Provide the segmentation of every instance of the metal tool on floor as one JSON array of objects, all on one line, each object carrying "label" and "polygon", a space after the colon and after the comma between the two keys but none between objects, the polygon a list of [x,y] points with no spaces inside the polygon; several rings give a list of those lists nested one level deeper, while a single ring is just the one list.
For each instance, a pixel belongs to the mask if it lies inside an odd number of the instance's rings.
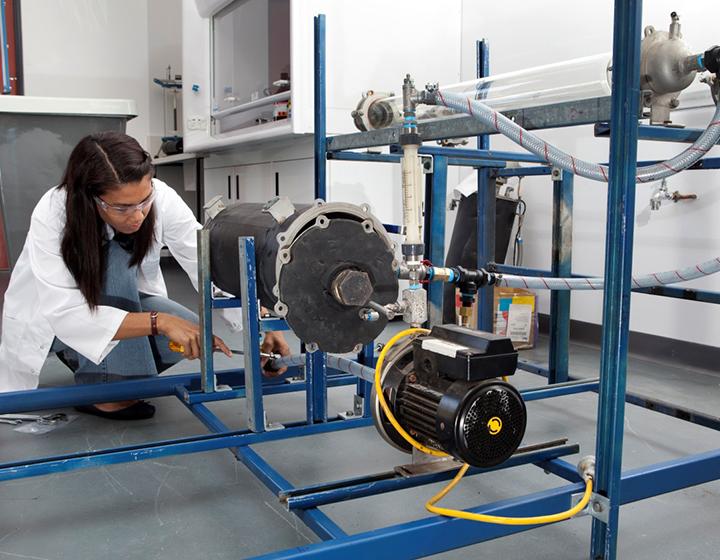
[{"label": "metal tool on floor", "polygon": [[50,425],[69,420],[67,414],[63,413],[52,413],[47,415],[25,414],[6,414],[0,415],[0,424],[19,425],[25,422],[36,422],[45,425]]}]

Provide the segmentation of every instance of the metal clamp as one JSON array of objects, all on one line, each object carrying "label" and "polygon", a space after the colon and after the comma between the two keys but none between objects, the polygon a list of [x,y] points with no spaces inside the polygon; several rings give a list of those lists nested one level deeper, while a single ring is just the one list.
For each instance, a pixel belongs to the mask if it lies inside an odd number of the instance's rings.
[{"label": "metal clamp", "polygon": [[434,159],[432,155],[421,155],[420,158],[421,163],[421,167],[423,174],[432,174],[434,171]]},{"label": "metal clamp", "polygon": [[264,427],[265,431],[272,431],[281,430],[286,427],[281,423],[276,423],[270,422],[268,418],[267,411],[263,411],[263,419]]}]

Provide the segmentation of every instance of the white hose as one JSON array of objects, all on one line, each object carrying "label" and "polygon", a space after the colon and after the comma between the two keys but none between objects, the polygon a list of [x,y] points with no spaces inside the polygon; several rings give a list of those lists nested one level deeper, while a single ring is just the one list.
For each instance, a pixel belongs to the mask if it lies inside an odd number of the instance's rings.
[{"label": "white hose", "polygon": [[[437,95],[438,102],[445,106],[458,112],[467,113],[485,125],[489,126],[552,165],[586,178],[603,182],[608,182],[609,168],[605,166],[575,158],[521,127],[503,115],[479,101],[460,95],[438,90]],[[660,180],[679,172],[695,163],[717,143],[720,138],[720,105],[719,103],[709,125],[696,141],[682,152],[669,160],[648,166],[638,167],[636,178],[638,182],[643,183]]]},{"label": "white hose", "polygon": [[[509,287],[533,289],[568,290],[602,290],[604,286],[604,279],[600,277],[586,278],[571,278],[537,277],[496,274],[496,285]],[[673,284],[680,282],[688,281],[720,272],[720,257],[682,269],[648,274],[632,278],[632,288],[643,288]]]}]

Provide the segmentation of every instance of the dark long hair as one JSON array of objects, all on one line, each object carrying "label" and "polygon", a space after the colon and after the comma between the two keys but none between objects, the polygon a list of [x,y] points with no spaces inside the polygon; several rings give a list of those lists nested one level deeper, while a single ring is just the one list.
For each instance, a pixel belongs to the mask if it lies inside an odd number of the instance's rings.
[{"label": "dark long hair", "polygon": [[[151,156],[131,137],[119,132],[109,131],[85,136],[72,151],[59,187],[67,191],[66,220],[61,243],[61,252],[64,262],[76,281],[90,308],[94,309],[98,306],[105,277],[104,222],[99,214],[94,198],[121,187],[125,184],[139,181],[153,171]],[[155,218],[154,206],[151,207],[138,232],[134,234],[134,244],[130,266],[138,265],[144,258],[153,242]]]}]

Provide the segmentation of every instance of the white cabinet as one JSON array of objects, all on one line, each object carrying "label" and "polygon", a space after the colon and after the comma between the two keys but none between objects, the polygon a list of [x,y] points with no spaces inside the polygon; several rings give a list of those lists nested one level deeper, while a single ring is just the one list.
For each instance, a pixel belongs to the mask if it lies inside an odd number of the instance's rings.
[{"label": "white cabinet", "polygon": [[287,196],[294,203],[311,203],[314,199],[314,166],[312,157],[284,161],[277,161],[205,168],[205,202],[218,195],[222,196],[224,201],[231,203],[244,202],[265,202],[275,196]]},{"label": "white cabinet", "polygon": [[[441,4],[428,0],[266,0],[236,0],[232,2],[199,2],[206,17],[201,17],[195,0],[183,0],[183,105],[185,109],[184,140],[186,150],[204,151],[313,133],[313,58],[314,52],[313,19],[316,14],[326,14],[327,92],[327,134],[353,132],[354,128],[350,114],[365,90],[399,92],[404,75],[411,72],[420,86],[432,80],[447,84],[460,81],[461,61],[461,0],[449,0]],[[289,73],[290,83],[291,118],[252,126],[238,113],[216,120],[211,116],[235,104],[252,103],[275,91],[273,83],[286,69]],[[213,36],[213,28],[225,34],[221,37]],[[287,23],[289,38],[282,30]],[[289,69],[286,61],[289,52]]]},{"label": "white cabinet", "polygon": [[286,196],[294,203],[311,203],[315,199],[314,192],[314,160],[310,158],[288,161],[280,161],[273,163],[272,167],[277,187],[273,194],[281,196]]},{"label": "white cabinet", "polygon": [[265,202],[274,196],[274,173],[270,164],[263,164],[259,165],[230,166],[206,169],[205,174],[205,202],[218,195],[222,196],[225,201],[230,203],[245,202]]}]

